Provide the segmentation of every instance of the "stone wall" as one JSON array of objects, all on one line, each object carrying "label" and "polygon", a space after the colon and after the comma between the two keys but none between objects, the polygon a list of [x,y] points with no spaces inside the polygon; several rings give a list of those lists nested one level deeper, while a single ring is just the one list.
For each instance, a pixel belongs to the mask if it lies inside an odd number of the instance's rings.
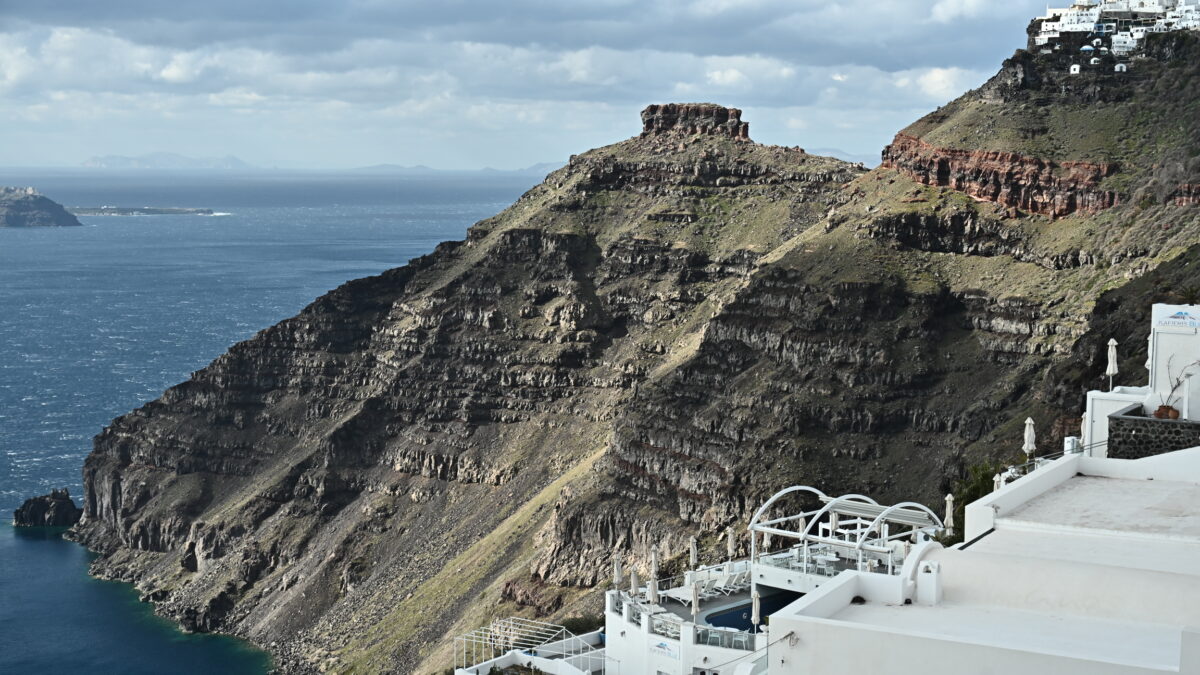
[{"label": "stone wall", "polygon": [[1120,459],[1138,459],[1163,454],[1168,452],[1200,446],[1200,423],[1177,420],[1164,420],[1133,414],[1117,414],[1109,417],[1108,457]]}]

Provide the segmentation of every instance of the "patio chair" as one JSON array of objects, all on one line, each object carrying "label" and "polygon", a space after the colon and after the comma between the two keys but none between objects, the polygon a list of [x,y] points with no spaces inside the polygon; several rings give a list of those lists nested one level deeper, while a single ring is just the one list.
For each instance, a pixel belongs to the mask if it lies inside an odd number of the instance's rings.
[{"label": "patio chair", "polygon": [[744,573],[739,572],[725,577],[714,589],[724,595],[729,595],[741,590],[741,579]]},{"label": "patio chair", "polygon": [[704,582],[699,591],[700,599],[705,600],[724,595],[721,591],[717,590],[717,581],[711,579]]}]

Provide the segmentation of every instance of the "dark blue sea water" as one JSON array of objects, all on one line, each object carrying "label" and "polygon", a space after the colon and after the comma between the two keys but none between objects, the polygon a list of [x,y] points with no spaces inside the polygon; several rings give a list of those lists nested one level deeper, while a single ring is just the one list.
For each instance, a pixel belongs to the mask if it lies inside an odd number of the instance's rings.
[{"label": "dark blue sea water", "polygon": [[69,672],[124,673],[260,673],[270,666],[265,655],[242,642],[226,637],[185,635],[172,624],[157,618],[129,586],[87,578],[88,552],[52,532],[11,528],[11,512],[24,498],[64,486],[81,495],[80,467],[93,437],[109,420],[158,396],[237,342],[296,312],[320,294],[348,280],[381,272],[430,251],[440,241],[461,238],[470,224],[507,206],[536,180],[517,176],[407,177],[297,174],[220,176],[196,174],[0,173],[0,185],[32,185],[62,204],[82,206],[188,206],[228,213],[224,216],[83,217],[86,228],[0,229],[0,519],[0,673]]}]

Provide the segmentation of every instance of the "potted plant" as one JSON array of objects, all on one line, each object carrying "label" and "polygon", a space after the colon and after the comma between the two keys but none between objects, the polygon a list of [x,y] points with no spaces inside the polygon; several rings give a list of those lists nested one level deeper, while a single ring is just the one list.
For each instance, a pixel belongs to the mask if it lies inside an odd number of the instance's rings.
[{"label": "potted plant", "polygon": [[1166,396],[1159,395],[1161,404],[1154,413],[1154,418],[1178,420],[1181,412],[1172,405],[1177,397],[1177,393],[1192,374],[1188,372],[1192,368],[1200,365],[1200,359],[1184,367],[1177,376],[1172,373],[1171,368],[1172,356],[1168,361],[1167,368],[1169,381],[1173,385]]}]

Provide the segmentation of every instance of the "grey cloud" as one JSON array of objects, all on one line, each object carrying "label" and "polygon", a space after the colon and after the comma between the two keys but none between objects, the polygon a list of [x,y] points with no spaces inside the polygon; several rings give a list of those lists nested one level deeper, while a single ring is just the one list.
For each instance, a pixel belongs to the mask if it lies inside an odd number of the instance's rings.
[{"label": "grey cloud", "polygon": [[[243,152],[249,160],[267,164],[286,154],[303,152],[341,164],[472,162],[514,166],[563,157],[598,141],[611,142],[636,132],[636,111],[647,102],[709,100],[747,108],[756,137],[794,145],[814,136],[852,152],[872,153],[912,117],[977,84],[1023,41],[1023,25],[1041,7],[1025,0],[1004,4],[962,0],[657,0],[594,0],[584,3],[543,0],[402,2],[376,0],[261,2],[211,0],[203,5],[142,0],[33,3],[0,17],[0,118],[9,122],[0,135],[0,162],[17,163],[56,122],[66,135],[104,127],[105,134],[86,133],[77,152],[86,155],[175,149],[165,139],[204,145],[205,154]],[[394,148],[372,138],[397,138]]]}]

